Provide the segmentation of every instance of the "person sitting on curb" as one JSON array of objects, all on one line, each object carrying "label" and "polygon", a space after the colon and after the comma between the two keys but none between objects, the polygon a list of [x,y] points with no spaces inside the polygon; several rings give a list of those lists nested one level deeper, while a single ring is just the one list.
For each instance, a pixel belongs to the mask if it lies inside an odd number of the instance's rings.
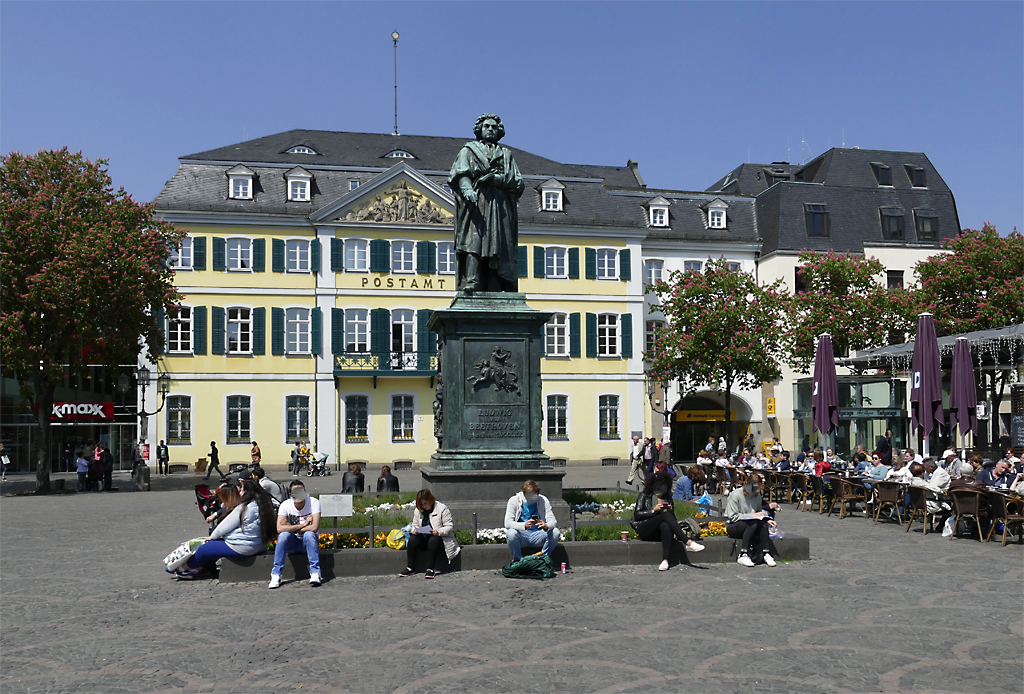
[{"label": "person sitting on curb", "polygon": [[437,572],[437,558],[442,546],[448,563],[462,551],[454,536],[454,525],[450,510],[443,503],[436,501],[430,490],[422,489],[416,495],[412,524],[413,530],[407,545],[407,568],[398,576],[407,577],[415,573],[416,557],[420,551],[427,551],[427,566],[424,579],[433,579]]},{"label": "person sitting on curb", "polygon": [[641,541],[661,541],[663,559],[658,568],[659,571],[669,570],[673,537],[683,543],[688,551],[697,552],[703,550],[704,546],[691,540],[682,529],[674,513],[673,503],[670,494],[672,481],[663,462],[658,462],[653,472],[646,480],[644,489],[639,493],[635,504],[633,520],[630,524]]},{"label": "person sitting on curb", "polygon": [[307,496],[302,480],[293,480],[289,486],[290,498],[282,503],[278,511],[277,522],[278,537],[269,589],[277,589],[280,585],[286,554],[300,551],[305,548],[309,564],[310,575],[309,584],[314,587],[321,586],[319,558],[318,531],[321,516],[319,499]]},{"label": "person sitting on curb", "polygon": [[770,527],[774,526],[774,521],[769,512],[778,511],[779,505],[772,501],[767,507],[763,506],[762,497],[763,480],[759,474],[752,474],[745,484],[733,490],[728,496],[724,515],[727,520],[726,531],[728,537],[742,540],[741,551],[736,563],[752,568],[756,564],[750,556],[752,552],[761,551],[764,563],[771,567],[776,566],[776,560],[770,555],[769,538]]},{"label": "person sitting on curb", "polygon": [[284,501],[284,497],[281,485],[266,476],[265,470],[259,464],[252,469],[251,474],[268,495],[277,508]]},{"label": "person sitting on curb", "polygon": [[556,520],[547,497],[540,494],[540,486],[535,480],[528,480],[522,485],[522,490],[508,500],[505,514],[504,525],[507,530],[507,541],[514,561],[522,558],[522,546],[542,546],[541,552],[550,556],[558,543],[559,536]]}]

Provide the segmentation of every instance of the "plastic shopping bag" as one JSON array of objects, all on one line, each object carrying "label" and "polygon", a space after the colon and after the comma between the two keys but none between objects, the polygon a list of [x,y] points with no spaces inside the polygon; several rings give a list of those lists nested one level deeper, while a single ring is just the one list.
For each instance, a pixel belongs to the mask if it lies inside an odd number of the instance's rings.
[{"label": "plastic shopping bag", "polygon": [[202,537],[189,540],[183,543],[164,558],[164,563],[167,569],[172,571],[181,567],[192,557],[199,547],[209,539],[208,537]]},{"label": "plastic shopping bag", "polygon": [[700,509],[709,515],[710,515],[714,502],[710,495],[705,491],[701,496],[693,502],[702,508]]},{"label": "plastic shopping bag", "polygon": [[397,550],[401,550],[405,548],[406,544],[405,534],[402,529],[394,529],[388,533],[386,541],[388,547]]}]

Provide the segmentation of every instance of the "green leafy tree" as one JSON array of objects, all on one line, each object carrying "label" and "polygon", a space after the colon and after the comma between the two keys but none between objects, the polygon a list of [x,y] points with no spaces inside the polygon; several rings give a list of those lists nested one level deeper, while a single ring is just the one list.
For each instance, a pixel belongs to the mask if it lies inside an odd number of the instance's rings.
[{"label": "green leafy tree", "polygon": [[[943,248],[950,252],[935,255],[917,264],[915,271],[921,287],[900,296],[899,306],[906,322],[916,326],[917,313],[926,311],[933,314],[938,336],[1001,328],[1010,325],[1024,323],[1024,236],[1015,230],[1005,237],[1000,236],[993,225],[985,224],[982,230],[965,229],[956,237],[943,241]],[[991,398],[994,412],[998,412],[1010,375],[1008,370],[994,371],[979,371],[981,383]],[[990,418],[992,442],[999,437],[999,417]]]},{"label": "green leafy tree", "polygon": [[888,344],[892,328],[904,328],[904,322],[895,315],[890,291],[880,281],[885,279],[885,268],[879,260],[856,255],[837,253],[831,250],[823,254],[807,251],[801,254],[798,270],[803,286],[792,298],[790,305],[791,330],[787,331],[788,362],[798,371],[807,372],[814,359],[818,336],[829,332],[836,356],[844,356],[855,350],[867,349]]},{"label": "green leafy tree", "polygon": [[17,374],[34,409],[40,433],[36,475],[36,492],[49,492],[50,420],[55,386],[63,380],[66,368],[81,373],[87,364],[135,364],[141,351],[154,358],[162,339],[155,319],[156,309],[172,307],[178,299],[166,261],[169,248],[178,246],[184,234],[166,222],[154,220],[151,205],[139,205],[122,189],[114,192],[104,159],[93,162],[64,148],[58,151],[40,151],[32,157],[13,152],[0,158],[0,326],[0,355],[6,367]]},{"label": "green leafy tree", "polygon": [[660,304],[651,308],[651,312],[664,314],[665,325],[647,356],[652,378],[661,381],[679,380],[692,386],[712,388],[724,393],[727,439],[731,428],[731,393],[734,387],[754,388],[779,377],[779,337],[786,312],[787,298],[781,280],[767,286],[759,285],[753,274],[730,270],[724,258],[706,262],[705,272],[672,272],[667,279],[648,286],[647,291],[658,296]]}]

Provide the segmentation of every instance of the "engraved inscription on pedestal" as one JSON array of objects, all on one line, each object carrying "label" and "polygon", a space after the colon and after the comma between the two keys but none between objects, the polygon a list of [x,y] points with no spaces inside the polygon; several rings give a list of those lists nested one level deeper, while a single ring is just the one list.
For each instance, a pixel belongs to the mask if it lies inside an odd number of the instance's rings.
[{"label": "engraved inscription on pedestal", "polygon": [[466,339],[464,343],[464,363],[472,366],[468,368],[464,386],[464,412],[462,420],[462,440],[467,448],[510,449],[527,447],[529,442],[528,404],[520,386],[520,377],[526,373],[526,344],[522,341],[506,340],[500,341]]}]

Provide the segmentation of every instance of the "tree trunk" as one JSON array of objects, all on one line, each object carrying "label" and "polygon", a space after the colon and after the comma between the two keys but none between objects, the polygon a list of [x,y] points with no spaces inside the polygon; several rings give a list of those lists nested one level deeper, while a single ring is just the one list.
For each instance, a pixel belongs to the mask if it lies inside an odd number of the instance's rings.
[{"label": "tree trunk", "polygon": [[50,470],[51,415],[53,406],[54,385],[37,376],[34,383],[35,402],[39,436],[36,475],[36,494],[47,494],[51,491],[50,486]]}]

